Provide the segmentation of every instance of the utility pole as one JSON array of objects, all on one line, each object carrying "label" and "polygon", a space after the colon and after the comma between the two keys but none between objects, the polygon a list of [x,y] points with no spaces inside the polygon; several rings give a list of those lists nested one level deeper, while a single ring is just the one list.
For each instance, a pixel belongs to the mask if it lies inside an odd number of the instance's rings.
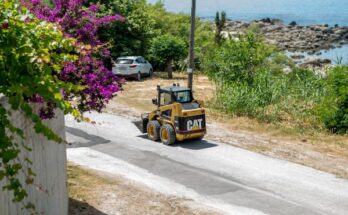
[{"label": "utility pole", "polygon": [[192,0],[191,17],[191,31],[190,35],[189,60],[189,64],[187,72],[188,72],[188,88],[192,89],[193,76],[194,64],[194,55],[195,37],[195,26],[196,8],[196,0]]}]

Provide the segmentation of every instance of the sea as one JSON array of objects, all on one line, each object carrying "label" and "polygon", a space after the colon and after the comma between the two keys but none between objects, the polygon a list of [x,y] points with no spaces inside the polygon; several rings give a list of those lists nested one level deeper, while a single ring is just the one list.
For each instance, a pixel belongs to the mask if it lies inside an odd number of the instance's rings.
[{"label": "sea", "polygon": [[[271,18],[281,19],[285,24],[294,21],[300,25],[304,25],[327,24],[331,26],[337,25],[342,26],[348,26],[348,0],[196,0],[197,4],[197,16],[206,19],[213,19],[217,11],[225,11],[228,18],[234,20],[250,21],[268,17]],[[162,0],[167,10],[172,12],[183,13],[190,13],[192,0]],[[342,58],[339,62],[346,64],[348,64],[348,45],[345,45],[340,48],[324,51],[322,56],[330,59],[334,62]],[[153,3],[157,2],[159,0],[148,0],[148,2]]]}]

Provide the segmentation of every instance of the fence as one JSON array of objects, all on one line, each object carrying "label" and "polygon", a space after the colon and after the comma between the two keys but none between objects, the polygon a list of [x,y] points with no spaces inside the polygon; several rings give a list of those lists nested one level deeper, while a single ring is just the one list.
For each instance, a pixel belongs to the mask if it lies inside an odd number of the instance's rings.
[{"label": "fence", "polygon": [[[35,205],[38,212],[47,215],[68,215],[68,209],[67,179],[66,168],[67,163],[66,156],[66,149],[64,144],[58,144],[48,140],[42,135],[36,134],[32,127],[32,122],[24,117],[20,111],[14,111],[11,116],[11,122],[16,126],[23,129],[26,139],[22,140],[26,146],[30,147],[33,151],[30,151],[23,149],[20,155],[21,160],[28,158],[33,162],[31,167],[36,175],[34,182],[35,185],[25,185],[25,179],[24,175],[19,176],[28,193],[28,197],[23,203],[31,202]],[[22,208],[24,204],[13,203],[12,200],[13,196],[10,192],[1,190],[5,181],[0,182],[0,215],[25,215],[30,213]],[[55,118],[44,123],[48,126],[57,134],[65,138],[65,131],[64,116],[62,112],[57,112]],[[0,95],[0,103],[8,106],[5,98]],[[36,106],[34,109],[38,109]]]}]

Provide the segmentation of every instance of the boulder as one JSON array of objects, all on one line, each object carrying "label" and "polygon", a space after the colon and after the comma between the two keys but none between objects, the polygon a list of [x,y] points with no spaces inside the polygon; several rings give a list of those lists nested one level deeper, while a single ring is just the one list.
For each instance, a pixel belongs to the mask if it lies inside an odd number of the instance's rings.
[{"label": "boulder", "polygon": [[323,67],[324,65],[331,64],[332,62],[332,61],[328,59],[314,58],[315,59],[310,59],[306,61],[299,66],[304,67]]},{"label": "boulder", "polygon": [[293,59],[304,59],[305,57],[305,55],[299,54],[296,54],[289,56]]},{"label": "boulder", "polygon": [[271,19],[268,17],[262,19],[259,21],[266,23],[271,23]]},{"label": "boulder", "polygon": [[289,26],[293,26],[291,27],[297,26],[297,23],[294,21],[293,21],[289,23]]}]

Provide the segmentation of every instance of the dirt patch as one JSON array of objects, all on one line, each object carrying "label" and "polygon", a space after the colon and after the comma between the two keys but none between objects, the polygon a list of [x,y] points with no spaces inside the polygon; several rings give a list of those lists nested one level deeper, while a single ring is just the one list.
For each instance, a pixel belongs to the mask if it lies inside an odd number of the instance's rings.
[{"label": "dirt patch", "polygon": [[146,214],[157,215],[164,214],[185,214],[194,215],[199,214],[208,215],[219,214],[201,206],[197,207],[192,201],[188,200],[156,193],[145,187],[134,183],[124,178],[107,175],[103,173],[92,170],[86,169],[70,163],[68,167],[69,200],[69,215],[101,215]]},{"label": "dirt patch", "polygon": [[[331,135],[326,133],[313,132],[301,133],[291,129],[280,126],[270,124],[260,123],[255,120],[241,117],[230,117],[211,109],[207,109],[208,134],[207,138],[211,140],[219,141],[267,155],[273,157],[291,161],[317,169],[331,173],[344,178],[348,179],[348,136]],[[151,99],[156,97],[156,87],[158,84],[162,86],[168,86],[178,82],[182,86],[186,86],[187,82],[185,74],[175,74],[175,78],[172,80],[165,79],[165,74],[161,74],[141,82],[131,81],[124,86],[125,91],[119,94],[107,107],[107,112],[128,117],[139,118],[140,114],[144,112],[150,112],[154,107],[151,102]],[[212,82],[206,76],[198,75],[194,77],[194,95],[196,99],[202,100],[206,103],[211,102],[215,92],[215,88]]]}]

